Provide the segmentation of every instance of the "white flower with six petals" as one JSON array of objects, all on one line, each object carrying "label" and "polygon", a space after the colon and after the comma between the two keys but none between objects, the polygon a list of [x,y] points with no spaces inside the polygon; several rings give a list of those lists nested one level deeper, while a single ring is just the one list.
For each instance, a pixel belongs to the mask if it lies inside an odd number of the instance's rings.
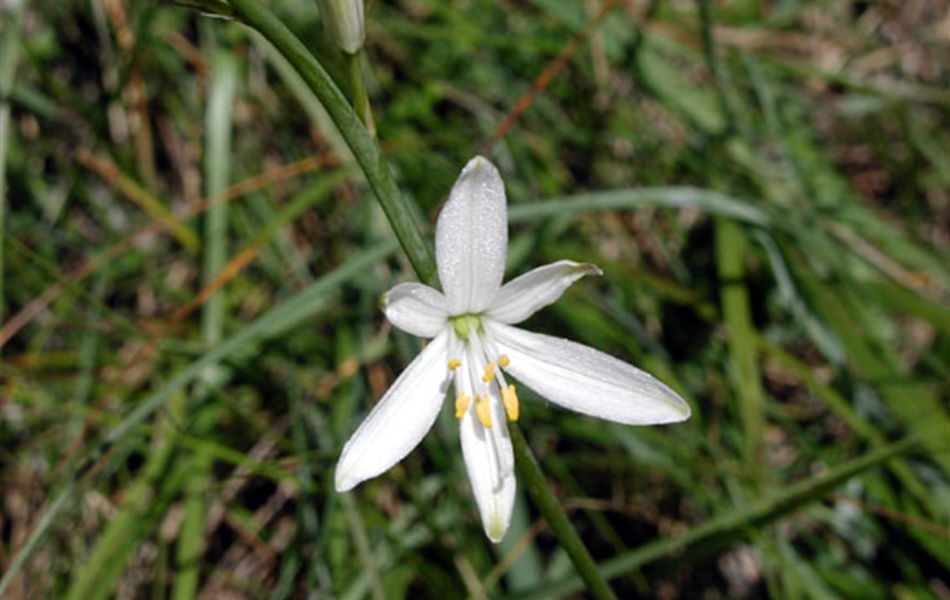
[{"label": "white flower with six petals", "polygon": [[577,412],[624,424],[645,425],[679,422],[691,416],[688,404],[668,387],[646,373],[611,356],[581,344],[512,327],[558,299],[573,282],[589,274],[603,274],[597,266],[564,260],[540,267],[502,285],[507,253],[507,207],[503,182],[496,168],[486,159],[477,155],[462,170],[438,219],[436,231],[436,261],[443,293],[420,283],[400,283],[383,296],[383,310],[391,323],[405,332],[433,340],[403,372],[347,442],[336,469],[336,491],[344,492],[392,467],[418,445],[436,419],[450,385],[454,384],[463,456],[486,534],[494,542],[500,541],[509,526],[516,489],[513,454],[506,420],[518,420],[519,408],[515,386],[506,379],[506,373],[554,403]]}]

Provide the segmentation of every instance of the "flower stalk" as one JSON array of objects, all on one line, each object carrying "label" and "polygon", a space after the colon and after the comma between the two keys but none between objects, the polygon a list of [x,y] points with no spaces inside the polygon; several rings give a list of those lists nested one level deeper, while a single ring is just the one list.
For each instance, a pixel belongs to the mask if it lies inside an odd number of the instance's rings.
[{"label": "flower stalk", "polygon": [[376,127],[372,112],[372,108],[369,99],[364,80],[362,66],[362,49],[356,53],[343,53],[346,65],[353,98],[353,106],[371,137],[376,140]]},{"label": "flower stalk", "polygon": [[547,521],[549,526],[570,558],[578,574],[584,582],[592,596],[598,600],[617,600],[615,595],[599,572],[591,555],[575,530],[558,500],[551,490],[544,475],[520,429],[515,423],[509,426],[517,471],[525,483],[525,489],[535,505]]},{"label": "flower stalk", "polygon": [[[324,106],[350,147],[420,280],[428,285],[437,285],[439,278],[435,258],[387,166],[382,159],[378,143],[320,63],[279,19],[264,5],[254,0],[230,0],[230,4],[245,23],[262,35],[290,62]],[[550,490],[519,429],[512,423],[509,430],[507,419],[517,420],[517,409],[509,409],[510,400],[498,415],[496,432],[504,430],[508,443],[508,455],[528,480],[530,495],[547,520],[594,596],[599,599],[614,598],[613,594],[598,573],[592,559]],[[481,414],[473,420],[470,406],[458,406],[469,424],[483,422]],[[443,341],[436,337],[422,353],[437,354]],[[509,506],[502,509],[508,514],[502,528],[495,526],[492,537],[502,537],[510,517]],[[340,473],[338,468],[337,487],[352,487],[367,477],[356,476],[344,486],[340,486]],[[498,473],[479,472],[476,478],[483,482]],[[674,421],[688,418],[689,407],[682,402],[683,414]],[[564,288],[543,290],[549,295],[559,296]],[[376,473],[383,471],[394,462],[390,455],[385,466]],[[521,312],[529,311],[531,307],[520,306]],[[509,360],[498,356],[499,365]],[[515,302],[508,307],[514,310],[519,308]],[[513,484],[505,489],[510,489],[513,501]],[[446,365],[450,370],[454,363],[450,361]],[[466,404],[465,399],[460,395],[461,404]],[[469,332],[475,330],[470,321]],[[449,329],[456,329],[453,321]],[[496,402],[496,410],[503,406]],[[493,486],[497,493],[498,481]],[[514,387],[508,389],[514,394]]]},{"label": "flower stalk", "polygon": [[255,0],[230,0],[230,4],[243,22],[260,34],[278,50],[293,67],[325,108],[353,153],[371,188],[381,205],[401,245],[418,276],[426,283],[435,284],[437,280],[434,257],[406,200],[402,195],[386,163],[382,158],[379,146],[345,96],[318,60],[306,47],[273,13],[265,4]]}]

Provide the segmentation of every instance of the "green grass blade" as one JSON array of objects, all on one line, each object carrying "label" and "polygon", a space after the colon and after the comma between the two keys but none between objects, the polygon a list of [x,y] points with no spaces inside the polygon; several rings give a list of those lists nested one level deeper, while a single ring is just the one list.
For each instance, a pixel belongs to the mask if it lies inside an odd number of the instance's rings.
[{"label": "green grass blade", "polygon": [[435,263],[430,247],[421,234],[419,225],[413,217],[414,213],[401,193],[386,163],[382,158],[379,147],[343,94],[319,62],[284,24],[277,19],[266,7],[255,0],[232,0],[232,5],[236,11],[250,26],[261,34],[283,54],[321,101],[349,146],[389,220],[401,245],[420,279],[434,287],[437,283]]},{"label": "green grass blade", "polygon": [[716,250],[720,281],[720,292],[723,316],[728,333],[730,374],[736,390],[737,411],[742,425],[742,434],[745,439],[745,463],[750,469],[747,473],[754,478],[765,477],[764,460],[765,397],[762,387],[755,340],[755,330],[752,320],[749,292],[745,282],[745,262],[748,243],[745,233],[735,222],[720,218],[716,222]]},{"label": "green grass blade", "polygon": [[652,188],[631,188],[579,194],[511,206],[509,210],[509,219],[513,222],[529,221],[545,217],[576,215],[597,211],[612,210],[631,210],[649,207],[682,208],[694,208],[707,213],[734,219],[753,225],[765,227],[774,225],[773,220],[767,213],[748,202],[711,190],[682,186]]},{"label": "green grass blade", "polygon": [[[789,486],[780,492],[754,500],[736,509],[722,513],[692,528],[683,534],[649,543],[631,552],[603,562],[598,566],[603,577],[612,578],[665,558],[676,556],[682,560],[683,554],[694,551],[702,545],[711,543],[720,548],[742,538],[747,529],[760,527],[792,513],[801,506],[819,499],[826,493],[855,476],[918,448],[922,436],[913,436],[849,461],[822,474]],[[572,577],[551,584],[541,589],[514,596],[519,600],[538,600],[576,593],[583,585],[578,578]],[[711,545],[703,550],[712,550]]]},{"label": "green grass blade", "polygon": [[[950,450],[944,440],[950,439],[950,418],[926,383],[919,380],[910,381],[888,357],[885,352],[874,347],[867,338],[866,328],[861,322],[855,308],[857,299],[853,297],[853,291],[841,282],[829,283],[821,281],[804,265],[800,257],[794,256],[791,264],[816,310],[834,331],[847,352],[849,362],[881,395],[888,407],[908,430],[922,435],[932,458],[945,473],[950,474]],[[930,435],[936,431],[943,435]]]},{"label": "green grass blade", "polygon": [[[845,398],[831,387],[820,383],[810,367],[762,335],[758,334],[758,346],[764,354],[781,366],[793,372],[798,379],[827,404],[830,409],[840,418],[845,421],[854,432],[876,448],[883,448],[886,444],[886,438],[872,423],[858,415]],[[903,459],[896,459],[888,463],[888,468],[901,480],[903,487],[913,495],[933,515],[950,514],[950,507],[941,507],[929,493],[923,483]]]},{"label": "green grass blade", "polygon": [[224,341],[218,346],[202,355],[160,389],[149,395],[118,425],[106,435],[105,442],[110,443],[122,438],[134,427],[140,424],[164,404],[171,395],[196,379],[201,372],[210,365],[241,355],[246,355],[254,350],[255,346],[262,341],[280,335],[305,320],[314,317],[327,307],[341,284],[350,279],[361,275],[365,270],[396,250],[396,244],[382,244],[359,253],[351,259],[310,286],[276,307]]},{"label": "green grass blade", "polygon": [[45,511],[33,529],[24,545],[8,564],[6,569],[0,581],[0,597],[4,597],[15,577],[26,562],[33,554],[41,543],[65,508],[74,505],[76,498],[76,486],[72,480],[67,480],[55,497],[46,507]]},{"label": "green grass blade", "polygon": [[[238,63],[228,50],[218,48],[214,54],[206,119],[205,177],[208,202],[203,244],[204,254],[202,281],[204,286],[210,285],[226,266],[228,233],[228,205],[225,201],[225,193],[229,181],[231,146],[232,109],[237,87]],[[184,515],[176,547],[177,572],[173,582],[172,597],[176,600],[191,600],[197,593],[208,504],[206,500],[207,492],[212,486],[211,470],[213,463],[213,455],[199,450],[185,457]],[[220,288],[206,300],[201,313],[201,334],[204,348],[212,348],[223,339],[226,295]],[[202,437],[211,434],[217,418],[217,407],[211,404],[196,411],[187,419],[196,435]],[[230,375],[219,364],[208,365],[202,374],[203,385],[197,390],[200,397],[208,396],[219,382],[226,380]]]},{"label": "green grass blade", "polygon": [[160,426],[155,429],[150,453],[141,475],[129,485],[126,497],[99,537],[89,557],[73,575],[72,581],[64,600],[98,600],[112,596],[115,583],[134,554],[134,549],[142,539],[150,536],[163,513],[162,505],[156,501],[159,486],[165,486],[164,493],[175,492],[167,488],[178,480],[163,477],[174,454],[175,422],[182,417],[186,398],[179,392],[171,403],[170,417],[162,419]]},{"label": "green grass blade", "polygon": [[578,574],[592,597],[602,600],[616,599],[615,595],[599,572],[593,558],[573,527],[553,493],[536,460],[528,448],[527,443],[517,424],[511,423],[509,428],[517,469],[524,481],[525,488],[535,504],[547,518],[549,526],[556,534],[565,551],[569,554]]},{"label": "green grass blade", "polygon": [[[219,49],[213,58],[211,84],[206,120],[207,142],[205,153],[205,172],[208,206],[205,221],[204,242],[203,285],[209,285],[224,268],[227,260],[228,205],[225,195],[229,180],[230,163],[233,150],[231,146],[231,113],[237,86],[238,66],[236,59],[226,50]],[[209,347],[219,343],[223,334],[223,326],[225,294],[220,290],[210,296],[202,308],[202,341]]]},{"label": "green grass blade", "polygon": [[[16,4],[10,11],[13,14],[6,18],[3,24],[3,37],[0,41],[0,237],[5,236],[5,215],[8,209],[8,204],[6,196],[7,166],[7,160],[11,131],[11,112],[10,97],[15,79],[15,73],[18,60],[20,40],[20,29],[27,2]],[[0,271],[0,299],[4,298],[4,277]],[[0,265],[3,264],[5,253],[0,242]]]}]

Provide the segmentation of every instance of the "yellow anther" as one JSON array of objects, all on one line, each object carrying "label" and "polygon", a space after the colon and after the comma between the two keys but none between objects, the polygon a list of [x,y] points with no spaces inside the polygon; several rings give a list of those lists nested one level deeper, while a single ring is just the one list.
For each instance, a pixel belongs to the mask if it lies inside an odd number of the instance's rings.
[{"label": "yellow anther", "polygon": [[498,361],[498,365],[503,368],[506,368],[510,363],[509,357],[505,354],[503,354],[499,357]]},{"label": "yellow anther", "polygon": [[455,370],[461,365],[461,361],[453,358],[448,361],[448,367],[450,371],[454,371]]},{"label": "yellow anther", "polygon": [[495,363],[488,363],[485,368],[485,372],[483,376],[482,381],[486,383],[490,382],[494,377]]},{"label": "yellow anther", "polygon": [[515,386],[512,384],[505,388],[501,389],[503,403],[509,421],[517,421],[519,417],[519,403]]},{"label": "yellow anther", "polygon": [[456,418],[461,419],[464,415],[470,406],[471,398],[464,393],[460,393],[457,398],[455,403],[456,413]]},{"label": "yellow anther", "polygon": [[475,395],[475,406],[476,414],[480,421],[486,428],[490,428],[492,425],[491,414],[489,402],[489,395],[487,394],[481,396]]}]

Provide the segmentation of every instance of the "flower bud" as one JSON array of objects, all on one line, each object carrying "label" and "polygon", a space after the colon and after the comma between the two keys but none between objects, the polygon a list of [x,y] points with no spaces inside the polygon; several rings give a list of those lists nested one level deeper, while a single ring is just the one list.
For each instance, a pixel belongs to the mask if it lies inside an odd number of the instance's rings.
[{"label": "flower bud", "polygon": [[317,0],[326,32],[335,44],[343,51],[349,53],[356,53],[362,48],[365,37],[363,0]]}]

